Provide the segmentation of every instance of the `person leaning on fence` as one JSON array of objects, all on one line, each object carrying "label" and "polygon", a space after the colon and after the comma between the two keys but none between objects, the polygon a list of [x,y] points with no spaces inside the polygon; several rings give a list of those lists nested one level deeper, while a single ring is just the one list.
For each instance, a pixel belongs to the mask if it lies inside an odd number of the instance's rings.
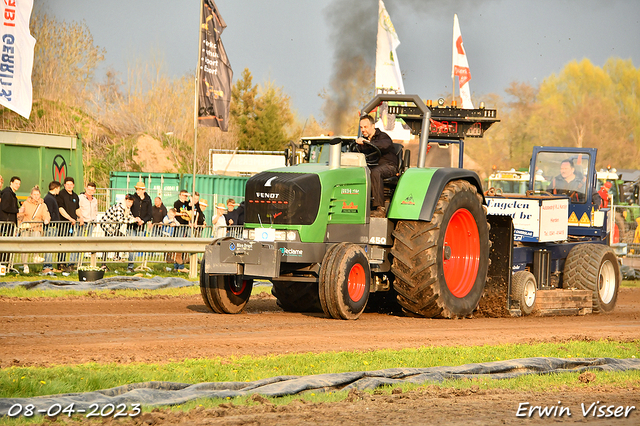
[{"label": "person leaning on fence", "polygon": [[[75,180],[71,177],[66,177],[64,181],[63,188],[58,195],[57,198],[61,220],[68,222],[59,232],[59,235],[65,237],[81,235],[83,233],[84,221],[80,207],[78,195],[73,190],[75,186]],[[75,252],[70,255],[69,263],[66,268],[67,272],[72,272],[75,268],[79,253]]]},{"label": "person leaning on fence", "polygon": [[153,227],[152,234],[154,236],[161,236],[162,232],[161,227],[162,222],[164,218],[167,214],[167,209],[163,203],[161,197],[156,197],[154,200],[154,204],[152,207],[152,223]]},{"label": "person leaning on fence", "polygon": [[128,224],[135,223],[135,219],[131,214],[130,210],[133,203],[133,196],[130,194],[126,194],[123,201],[112,206],[106,211],[101,220],[101,226],[106,236],[122,236],[126,235],[122,231],[122,224]]},{"label": "person leaning on fence", "polygon": [[[58,237],[58,228],[60,220],[59,206],[56,198],[60,191],[62,185],[57,181],[51,181],[48,186],[49,190],[44,199],[44,201],[50,214],[50,221],[49,225],[45,225],[44,234],[47,237]],[[46,253],[44,257],[44,262],[42,274],[45,275],[54,275],[63,271],[59,269],[54,269],[52,263],[53,253]]]},{"label": "person leaning on fence", "polygon": [[[19,210],[19,206],[16,193],[20,187],[21,181],[20,177],[15,176],[10,179],[10,184],[0,192],[0,222],[12,222],[17,225],[17,215]],[[5,231],[2,235],[7,235]],[[8,229],[4,230],[8,232]]]},{"label": "person leaning on fence", "polygon": [[225,215],[227,208],[224,203],[218,203],[216,206],[216,215],[212,219],[212,223],[213,229],[212,234],[214,238],[223,238],[226,234],[226,229],[227,225]]},{"label": "person leaning on fence", "polygon": [[[130,194],[126,194],[123,201],[115,204],[108,209],[102,217],[100,225],[106,236],[122,236],[126,235],[122,230],[123,225],[125,226],[136,222],[130,211],[133,204],[133,196]],[[113,259],[115,260],[119,260],[118,252]],[[102,258],[106,260],[106,253],[104,253]],[[106,265],[102,267],[106,269]]]},{"label": "person leaning on fence", "polygon": [[[145,224],[152,222],[152,206],[153,204],[148,194],[145,192],[146,188],[144,182],[140,181],[135,186],[136,193],[133,196],[133,204],[131,208],[131,215],[135,218],[135,223],[128,226],[128,235],[133,236],[144,236],[145,232]],[[130,252],[128,260],[128,272],[134,272],[134,252]]]},{"label": "person leaning on fence", "polygon": [[[43,199],[42,200],[39,185],[32,188],[29,196],[22,205],[17,215],[19,231],[21,237],[41,237],[44,225],[48,225],[50,221],[51,217],[47,207]],[[22,253],[22,260],[24,273],[28,273],[29,269],[27,262],[28,257],[26,253]],[[40,257],[40,261],[45,260]]]},{"label": "person leaning on fence", "polygon": [[194,236],[198,238],[201,234],[202,228],[205,226],[206,220],[201,204],[200,195],[198,192],[194,192],[194,194],[191,200],[191,204],[193,212],[193,217],[191,223],[192,226],[195,225],[194,230]]},{"label": "person leaning on fence", "polygon": [[85,187],[85,192],[79,194],[79,203],[82,216],[87,225],[87,235],[91,236],[94,224],[97,220],[98,208],[98,201],[95,195],[97,187],[95,182],[89,182]]},{"label": "person leaning on fence", "polygon": [[[19,210],[19,206],[16,193],[20,186],[21,182],[20,178],[16,176],[11,178],[9,186],[8,186],[0,192],[0,235],[5,236],[14,236],[16,232],[17,220],[17,214]],[[10,253],[0,253],[0,262],[8,262],[10,258]]]}]

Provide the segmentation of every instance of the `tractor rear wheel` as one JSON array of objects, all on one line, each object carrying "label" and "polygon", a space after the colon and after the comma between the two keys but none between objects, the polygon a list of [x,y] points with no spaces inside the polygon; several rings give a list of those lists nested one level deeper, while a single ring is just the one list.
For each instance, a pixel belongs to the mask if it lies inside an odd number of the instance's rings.
[{"label": "tractor rear wheel", "polygon": [[278,281],[272,281],[273,286],[271,294],[277,298],[277,305],[286,312],[323,312],[320,303],[317,283]]},{"label": "tractor rear wheel", "polygon": [[349,243],[340,243],[331,247],[326,253],[319,273],[319,297],[322,308],[326,315],[336,319],[355,320],[361,315],[365,308],[369,297],[371,274],[368,259],[363,248],[357,245]]},{"label": "tractor rear wheel", "polygon": [[518,271],[513,275],[511,289],[511,299],[517,301],[518,301],[522,315],[529,315],[533,312],[536,299],[537,286],[534,275],[528,271]]},{"label": "tractor rear wheel", "polygon": [[477,191],[476,187],[466,181],[456,180],[446,185],[437,203],[431,222],[411,221],[398,221],[394,233],[394,244],[391,251],[393,258],[391,270],[395,276],[394,287],[398,294],[398,301],[405,311],[421,316],[433,318],[437,317],[448,318],[464,317],[470,315],[476,308],[483,294],[489,260],[489,247],[488,226],[482,203],[482,197]]},{"label": "tractor rear wheel", "polygon": [[240,276],[232,275],[212,275],[204,273],[204,268],[201,267],[200,287],[205,304],[215,312],[221,314],[235,314],[241,312],[246,305],[250,297],[253,285],[253,280],[244,279]]},{"label": "tractor rear wheel", "polygon": [[616,256],[611,247],[600,244],[580,244],[572,249],[567,257],[563,272],[564,288],[577,288],[592,291],[592,309],[593,313],[611,312],[615,308],[621,277],[620,270]]}]

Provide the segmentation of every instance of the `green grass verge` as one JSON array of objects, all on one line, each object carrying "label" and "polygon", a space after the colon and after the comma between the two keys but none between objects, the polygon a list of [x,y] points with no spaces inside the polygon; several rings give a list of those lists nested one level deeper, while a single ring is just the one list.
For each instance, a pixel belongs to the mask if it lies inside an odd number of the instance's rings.
[{"label": "green grass verge", "polygon": [[[560,343],[518,344],[471,347],[425,347],[414,349],[373,351],[369,352],[333,352],[316,354],[312,353],[257,357],[250,356],[206,359],[195,359],[164,364],[102,364],[90,363],[76,366],[32,367],[12,367],[0,370],[0,397],[24,397],[99,390],[131,383],[150,381],[166,381],[188,383],[238,381],[250,381],[281,375],[304,375],[358,371],[367,371],[397,367],[416,368],[435,366],[452,366],[470,363],[533,357],[589,358],[596,357],[631,358],[640,356],[640,340],[628,342],[606,341],[573,341]],[[504,389],[516,391],[553,392],[587,388],[593,385],[580,382],[577,373],[560,373],[544,375],[531,375],[503,380],[484,378],[469,380],[447,380],[441,383],[421,385],[406,383],[394,387],[407,392],[426,386],[460,389]],[[640,387],[640,371],[622,372],[596,372],[595,384],[619,388]],[[267,399],[278,406],[299,399],[316,403],[343,401],[348,393],[344,391],[310,391],[302,394]],[[199,399],[170,409],[186,411],[197,408],[214,408],[228,399]],[[0,419],[0,425],[17,425],[44,421],[42,417],[35,418]],[[256,405],[248,396],[232,399],[235,405]],[[386,386],[377,392],[389,393],[392,389]],[[151,411],[153,407],[143,407],[143,412]]]},{"label": "green grass verge", "polygon": [[[572,341],[564,343],[515,344],[494,346],[457,347],[425,347],[416,349],[382,350],[367,352],[345,352],[311,353],[258,357],[247,356],[226,358],[194,359],[163,364],[103,364],[91,363],[71,366],[37,367],[11,367],[0,370],[0,397],[22,397],[73,392],[84,392],[114,387],[130,383],[150,381],[168,381],[186,383],[239,381],[252,381],[280,375],[305,375],[373,370],[400,367],[456,366],[468,363],[487,362],[541,356],[545,357],[580,358],[602,357],[625,358],[640,357],[640,340],[631,342],[599,341]],[[640,380],[640,371],[630,375]]]}]

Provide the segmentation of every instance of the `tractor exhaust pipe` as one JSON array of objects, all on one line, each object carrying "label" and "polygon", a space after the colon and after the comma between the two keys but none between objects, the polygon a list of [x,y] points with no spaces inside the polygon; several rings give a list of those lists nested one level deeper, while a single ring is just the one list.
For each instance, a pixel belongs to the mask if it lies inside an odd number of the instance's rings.
[{"label": "tractor exhaust pipe", "polygon": [[329,169],[336,169],[340,168],[341,164],[342,139],[338,138],[334,138],[329,142],[330,146],[329,155],[329,159],[328,163]]}]

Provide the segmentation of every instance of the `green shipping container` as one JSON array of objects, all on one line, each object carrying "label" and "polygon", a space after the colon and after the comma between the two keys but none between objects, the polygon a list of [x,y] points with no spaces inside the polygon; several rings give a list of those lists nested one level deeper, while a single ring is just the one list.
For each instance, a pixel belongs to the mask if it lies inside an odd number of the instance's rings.
[{"label": "green shipping container", "polygon": [[3,177],[6,186],[8,186],[12,176],[18,176],[21,180],[21,186],[17,194],[20,200],[26,199],[35,185],[40,186],[43,197],[48,191],[48,185],[53,179],[62,183],[67,176],[74,177],[76,192],[84,191],[82,153],[82,142],[77,136],[70,136],[10,131],[0,131],[0,173]]},{"label": "green shipping container", "polygon": [[[184,189],[192,193],[193,174],[161,173],[148,173],[116,171],[110,173],[110,200],[112,204],[123,198],[125,193],[134,193],[136,182],[143,181],[146,187],[146,192],[153,198],[160,196],[166,206],[172,206],[177,199],[180,190]],[[227,198],[234,198],[238,203],[244,200],[245,186],[248,177],[244,177],[213,175],[196,175],[196,191],[200,193],[202,199],[206,199],[210,204],[218,202],[225,202]]]}]

